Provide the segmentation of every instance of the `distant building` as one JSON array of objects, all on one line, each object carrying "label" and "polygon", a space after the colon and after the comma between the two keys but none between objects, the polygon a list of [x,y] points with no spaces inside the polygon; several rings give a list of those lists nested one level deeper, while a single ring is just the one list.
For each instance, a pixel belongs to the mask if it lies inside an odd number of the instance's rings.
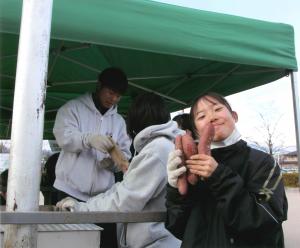
[{"label": "distant building", "polygon": [[279,162],[281,167],[283,171],[298,171],[298,160],[297,151],[293,151],[285,154],[280,155],[280,157]]}]

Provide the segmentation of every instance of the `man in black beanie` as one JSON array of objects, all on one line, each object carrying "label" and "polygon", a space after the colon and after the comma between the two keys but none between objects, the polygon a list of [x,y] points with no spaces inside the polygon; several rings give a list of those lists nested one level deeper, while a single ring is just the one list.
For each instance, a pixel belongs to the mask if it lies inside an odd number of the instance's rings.
[{"label": "man in black beanie", "polygon": [[[70,196],[81,201],[86,201],[91,197],[104,192],[110,188],[115,182],[114,173],[120,171],[120,167],[117,166],[110,155],[110,150],[117,145],[127,160],[131,157],[130,148],[131,141],[127,134],[125,121],[121,115],[117,113],[117,104],[127,89],[128,85],[127,75],[120,69],[115,67],[111,67],[104,70],[99,74],[97,86],[94,93],[87,93],[77,98],[66,103],[58,110],[53,131],[56,140],[61,150],[56,166],[56,178],[53,186],[59,191],[58,201],[68,196]],[[104,225],[104,231],[109,231]],[[123,172],[128,168],[122,168]],[[114,247],[111,243],[109,247]]]}]

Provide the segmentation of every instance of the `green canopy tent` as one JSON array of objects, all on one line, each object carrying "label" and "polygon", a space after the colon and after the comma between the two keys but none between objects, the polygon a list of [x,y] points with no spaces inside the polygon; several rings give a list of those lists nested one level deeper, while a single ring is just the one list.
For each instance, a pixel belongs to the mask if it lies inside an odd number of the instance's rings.
[{"label": "green canopy tent", "polygon": [[[86,1],[62,0],[54,1],[53,10],[47,86],[44,134],[44,139],[53,139],[52,129],[57,109],[68,100],[95,88],[97,74],[103,69],[109,66],[117,66],[124,69],[130,80],[130,88],[119,104],[119,112],[125,115],[132,98],[141,91],[154,91],[166,98],[171,112],[188,107],[191,102],[199,93],[207,91],[216,91],[225,95],[232,94],[274,81],[297,69],[295,56],[293,28],[289,25],[273,23],[180,7],[149,1],[104,1],[94,0]],[[1,0],[0,29],[1,50],[0,61],[1,96],[0,101],[0,139],[10,139],[14,91],[14,87],[21,13],[21,0]]]},{"label": "green canopy tent", "polygon": [[[120,103],[119,109],[124,115],[133,97],[141,91],[153,91],[167,99],[170,111],[181,109],[189,105],[196,95],[208,91],[215,91],[227,95],[271,82],[297,70],[294,47],[293,29],[290,25],[272,23],[184,8],[148,1],[135,1],[65,0],[55,1],[53,8],[48,74],[46,73],[52,0],[41,1],[37,0],[23,1],[22,22],[20,32],[21,2],[17,0],[0,0],[0,39],[1,43],[0,66],[1,93],[0,104],[0,138],[11,138],[12,142],[8,183],[7,211],[33,211],[38,209],[38,195],[42,131],[44,138],[52,138],[52,128],[57,109],[68,100],[95,88],[97,74],[107,66],[118,66],[124,69],[130,80],[130,88]],[[30,226],[14,226],[6,225],[4,244],[18,243],[20,247],[36,247],[36,230]],[[18,52],[19,31],[20,33],[20,48]],[[43,15],[45,15],[45,24],[43,25]]]}]

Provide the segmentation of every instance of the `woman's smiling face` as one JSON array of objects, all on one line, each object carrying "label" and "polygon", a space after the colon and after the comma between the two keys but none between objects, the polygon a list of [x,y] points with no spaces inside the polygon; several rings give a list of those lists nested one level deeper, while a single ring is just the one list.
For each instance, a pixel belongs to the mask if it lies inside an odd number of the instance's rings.
[{"label": "woman's smiling face", "polygon": [[233,111],[232,112],[224,105],[219,102],[214,98],[210,96],[205,96],[200,99],[197,103],[194,112],[194,123],[199,136],[200,138],[202,133],[205,126],[210,122],[213,124],[215,133],[213,140],[217,142],[224,140],[232,133],[235,127],[235,123],[237,122],[238,118],[237,113]]}]

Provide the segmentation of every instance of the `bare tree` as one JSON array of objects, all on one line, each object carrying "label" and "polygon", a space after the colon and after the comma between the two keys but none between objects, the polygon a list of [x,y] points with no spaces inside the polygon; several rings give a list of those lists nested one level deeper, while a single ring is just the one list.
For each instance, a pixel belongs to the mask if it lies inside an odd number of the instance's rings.
[{"label": "bare tree", "polygon": [[282,133],[278,131],[277,127],[282,117],[282,114],[275,122],[269,119],[261,113],[259,113],[259,115],[261,119],[261,126],[257,127],[256,129],[260,134],[262,138],[260,142],[249,139],[252,143],[260,149],[268,153],[273,156],[279,153],[283,150],[284,146],[284,143],[282,137]]}]

